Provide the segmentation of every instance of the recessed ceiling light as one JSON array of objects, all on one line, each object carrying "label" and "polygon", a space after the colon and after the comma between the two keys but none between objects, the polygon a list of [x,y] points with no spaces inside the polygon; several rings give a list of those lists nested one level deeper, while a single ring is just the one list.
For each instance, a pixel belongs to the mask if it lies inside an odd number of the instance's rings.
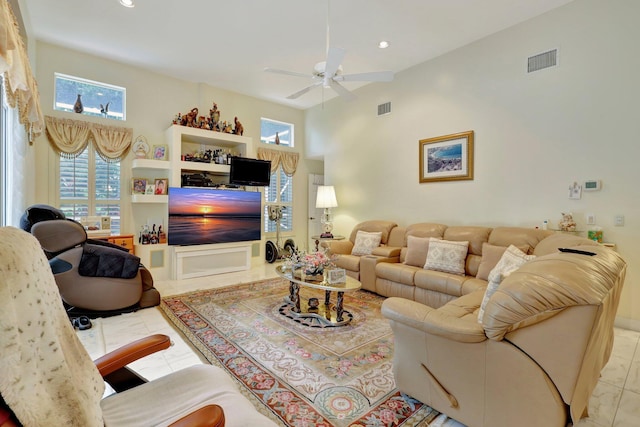
[{"label": "recessed ceiling light", "polygon": [[133,0],[120,0],[120,4],[124,6],[129,8],[133,8],[135,6],[133,2]]},{"label": "recessed ceiling light", "polygon": [[384,40],[379,42],[378,46],[380,49],[384,49],[388,47],[389,47],[389,42]]}]

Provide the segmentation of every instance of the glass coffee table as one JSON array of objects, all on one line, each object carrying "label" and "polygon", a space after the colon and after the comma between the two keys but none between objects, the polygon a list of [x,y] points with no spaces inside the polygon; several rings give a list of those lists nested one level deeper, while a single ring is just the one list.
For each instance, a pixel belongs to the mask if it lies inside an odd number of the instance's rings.
[{"label": "glass coffee table", "polygon": [[[291,270],[278,265],[275,272],[281,277],[289,281],[289,295],[285,299],[285,303],[280,309],[280,313],[304,325],[314,327],[334,327],[348,325],[353,318],[352,314],[344,309],[343,305],[344,293],[361,289],[361,282],[347,275],[346,282],[337,284],[329,284],[326,280],[318,281],[313,281],[303,275],[296,278]],[[305,301],[301,301],[300,294],[300,287],[319,289],[325,291],[324,305],[316,298],[310,298]],[[330,302],[331,292],[337,292],[337,299],[335,305]]]}]

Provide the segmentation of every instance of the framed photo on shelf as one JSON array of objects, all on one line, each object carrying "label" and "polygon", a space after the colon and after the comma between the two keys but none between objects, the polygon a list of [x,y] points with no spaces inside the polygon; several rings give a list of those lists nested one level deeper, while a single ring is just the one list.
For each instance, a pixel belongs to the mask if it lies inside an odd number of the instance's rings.
[{"label": "framed photo on shelf", "polygon": [[468,131],[455,134],[420,140],[419,143],[419,183],[429,182],[463,180],[473,180],[474,135],[474,131]]},{"label": "framed photo on shelf", "polygon": [[145,194],[146,189],[147,185],[147,180],[143,178],[132,178],[132,191],[131,189],[132,194]]},{"label": "framed photo on shelf", "polygon": [[154,145],[153,148],[153,159],[158,160],[168,160],[168,147],[165,143],[160,145]]},{"label": "framed photo on shelf", "polygon": [[167,195],[168,179],[164,178],[156,178],[154,184],[155,188],[154,193],[156,195]]},{"label": "framed photo on shelf", "polygon": [[147,184],[146,186],[145,193],[143,194],[152,195],[155,193],[155,185],[153,184]]}]

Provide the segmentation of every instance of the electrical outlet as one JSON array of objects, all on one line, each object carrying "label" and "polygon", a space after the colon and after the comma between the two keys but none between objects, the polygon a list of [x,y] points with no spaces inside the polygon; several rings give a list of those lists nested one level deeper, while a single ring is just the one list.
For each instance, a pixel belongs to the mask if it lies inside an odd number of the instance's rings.
[{"label": "electrical outlet", "polygon": [[622,215],[616,215],[614,225],[617,226],[624,226],[624,216]]},{"label": "electrical outlet", "polygon": [[595,215],[591,213],[587,213],[585,217],[586,217],[586,224],[589,225],[595,225]]}]

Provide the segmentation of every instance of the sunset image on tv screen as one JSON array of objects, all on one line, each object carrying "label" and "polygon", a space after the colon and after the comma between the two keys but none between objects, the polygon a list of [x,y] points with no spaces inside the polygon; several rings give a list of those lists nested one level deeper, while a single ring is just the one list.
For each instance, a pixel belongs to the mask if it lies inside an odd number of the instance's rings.
[{"label": "sunset image on tv screen", "polygon": [[261,240],[261,193],[244,191],[202,188],[188,188],[170,187],[169,193],[168,245],[189,245]]}]

